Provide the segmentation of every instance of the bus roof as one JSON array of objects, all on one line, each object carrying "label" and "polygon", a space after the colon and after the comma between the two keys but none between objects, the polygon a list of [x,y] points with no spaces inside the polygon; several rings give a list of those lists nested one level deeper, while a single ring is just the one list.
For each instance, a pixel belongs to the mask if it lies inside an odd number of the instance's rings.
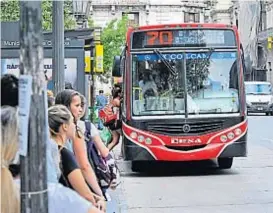
[{"label": "bus roof", "polygon": [[154,29],[169,28],[173,28],[177,27],[188,28],[186,27],[193,28],[191,27],[196,28],[194,27],[199,28],[227,28],[235,30],[237,30],[236,26],[229,25],[225,24],[213,23],[178,23],[176,24],[166,24],[152,25],[140,26],[133,29],[136,30],[145,30]]}]

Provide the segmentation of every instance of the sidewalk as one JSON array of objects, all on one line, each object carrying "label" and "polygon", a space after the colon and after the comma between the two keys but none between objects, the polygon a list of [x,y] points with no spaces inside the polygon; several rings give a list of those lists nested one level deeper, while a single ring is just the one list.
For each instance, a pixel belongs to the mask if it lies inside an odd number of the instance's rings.
[{"label": "sidewalk", "polygon": [[[119,186],[113,191],[114,190],[109,189],[108,192],[111,198],[111,201],[107,202],[107,213],[127,213],[127,207],[126,200],[124,196],[123,189],[123,185],[122,174],[121,176],[121,182]],[[114,149],[111,154],[116,160],[116,161],[118,165],[120,161],[123,161],[123,159],[119,159],[119,157],[121,153],[121,139],[120,142]]]}]

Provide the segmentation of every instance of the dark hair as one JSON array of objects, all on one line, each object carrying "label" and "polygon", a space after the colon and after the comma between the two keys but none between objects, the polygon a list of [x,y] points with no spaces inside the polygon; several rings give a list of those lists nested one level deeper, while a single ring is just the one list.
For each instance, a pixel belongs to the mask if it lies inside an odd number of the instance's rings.
[{"label": "dark hair", "polygon": [[51,135],[56,136],[59,132],[60,127],[61,125],[69,123],[70,120],[72,115],[71,114],[69,110],[63,105],[54,105],[48,109],[48,121]]},{"label": "dark hair", "polygon": [[18,78],[11,74],[6,74],[1,77],[1,106],[2,106],[6,105],[15,107],[18,106],[18,96],[19,91],[18,86],[19,83]]},{"label": "dark hair", "polygon": [[55,104],[60,104],[66,106],[69,110],[70,108],[70,107],[72,100],[74,96],[79,96],[80,98],[81,94],[80,93],[74,90],[70,89],[67,89],[62,91],[57,94],[55,100]]},{"label": "dark hair", "polygon": [[83,109],[84,110],[85,110],[84,116],[81,118],[80,119],[80,120],[85,121],[86,119],[85,120],[86,116],[86,115],[88,111],[87,105],[87,101],[85,97],[82,95],[80,95],[81,101],[81,105]]},{"label": "dark hair", "polygon": [[114,87],[115,89],[118,88],[122,89],[122,84],[121,83],[118,83],[114,84]]},{"label": "dark hair", "polygon": [[[58,93],[55,99],[55,104],[57,105],[59,105],[57,104],[66,106],[70,111],[70,107],[73,97],[78,96],[81,98],[81,94],[75,90],[67,89]],[[75,118],[72,113],[72,115],[74,118],[74,122],[76,126],[76,131],[78,136],[81,137],[80,131],[77,125],[76,119]]]},{"label": "dark hair", "polygon": [[121,88],[117,88],[113,90],[113,96],[112,94],[113,98],[114,99],[121,96],[122,91]]},{"label": "dark hair", "polygon": [[69,82],[65,82],[65,89],[73,89],[72,84]]}]

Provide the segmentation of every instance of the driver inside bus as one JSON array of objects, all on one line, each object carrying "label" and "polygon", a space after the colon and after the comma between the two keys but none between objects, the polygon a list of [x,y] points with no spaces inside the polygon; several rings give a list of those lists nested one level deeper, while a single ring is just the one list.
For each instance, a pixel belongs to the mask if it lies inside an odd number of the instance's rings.
[{"label": "driver inside bus", "polygon": [[158,89],[156,83],[155,83],[151,73],[153,71],[146,69],[143,74],[143,79],[139,81],[139,86],[142,90],[142,93],[144,98],[153,96],[157,96],[158,94]]}]

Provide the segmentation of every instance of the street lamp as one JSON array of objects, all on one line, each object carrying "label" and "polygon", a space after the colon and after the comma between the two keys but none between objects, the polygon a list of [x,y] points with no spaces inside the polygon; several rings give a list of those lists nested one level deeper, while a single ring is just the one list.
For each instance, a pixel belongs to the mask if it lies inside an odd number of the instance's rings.
[{"label": "street lamp", "polygon": [[91,5],[91,1],[89,0],[74,0],[72,1],[73,5],[73,14],[76,20],[77,24],[79,28],[85,28],[86,26],[86,24],[90,10]]}]

